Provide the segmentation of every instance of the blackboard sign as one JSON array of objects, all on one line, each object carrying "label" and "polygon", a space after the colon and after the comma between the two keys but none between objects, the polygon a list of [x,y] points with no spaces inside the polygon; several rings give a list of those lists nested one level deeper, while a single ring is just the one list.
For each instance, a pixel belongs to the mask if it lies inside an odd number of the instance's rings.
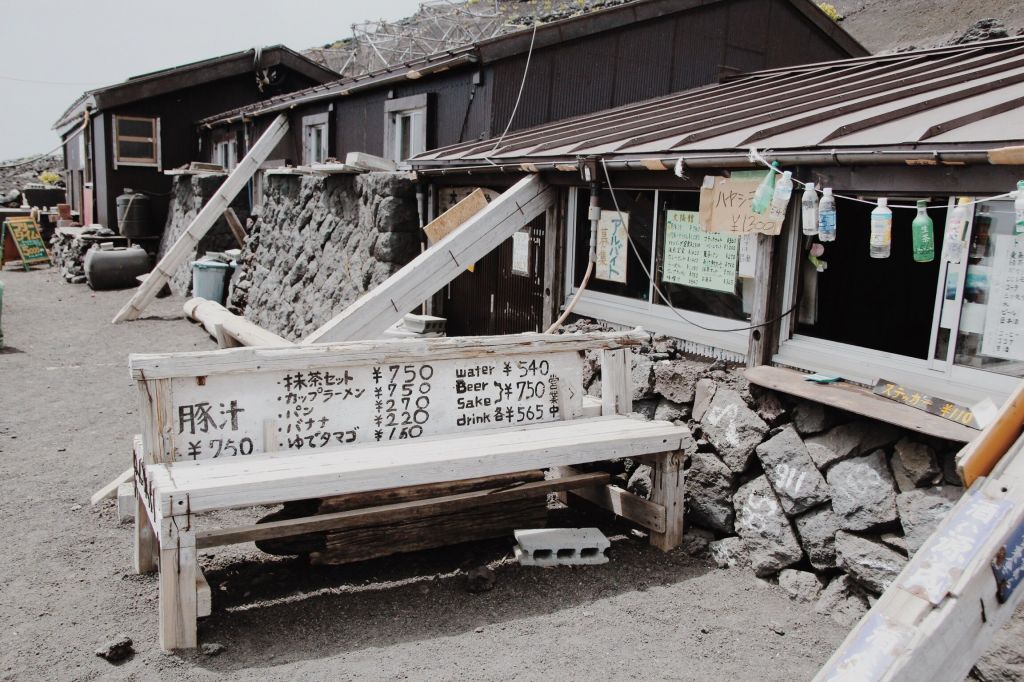
[{"label": "blackboard sign", "polygon": [[[50,257],[34,219],[30,217],[13,217],[5,220],[0,231],[0,243],[5,243],[11,239],[20,257],[22,266],[28,271],[30,265],[51,263]],[[0,262],[0,268],[4,263]]]},{"label": "blackboard sign", "polygon": [[981,431],[982,426],[972,409],[941,398],[924,394],[891,381],[879,379],[873,389],[874,394],[890,399],[943,418]]}]

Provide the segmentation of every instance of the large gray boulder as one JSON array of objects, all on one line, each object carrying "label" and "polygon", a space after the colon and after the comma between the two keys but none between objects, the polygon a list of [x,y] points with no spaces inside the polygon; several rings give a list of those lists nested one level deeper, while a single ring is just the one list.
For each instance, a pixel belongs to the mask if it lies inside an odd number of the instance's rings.
[{"label": "large gray boulder", "polygon": [[819,598],[824,586],[822,579],[814,573],[790,569],[783,569],[778,576],[779,587],[793,600],[804,603],[815,603]]},{"label": "large gray boulder", "polygon": [[811,450],[812,457],[820,470],[824,471],[837,462],[882,448],[895,442],[900,437],[900,429],[882,422],[862,420],[839,425],[826,432],[807,439],[806,443],[823,446]]},{"label": "large gray boulder", "polygon": [[736,474],[745,470],[751,462],[755,448],[760,444],[768,430],[768,425],[750,409],[737,391],[720,386],[716,390],[708,408],[701,421],[702,429],[707,440],[715,447],[725,464]]},{"label": "large gray boulder", "polygon": [[813,462],[803,442],[792,425],[786,425],[774,436],[756,447],[756,454],[775,493],[786,514],[792,516],[828,501],[830,497],[829,489],[824,478]]},{"label": "large gray boulder", "polygon": [[821,614],[828,615],[840,625],[848,627],[856,623],[868,610],[868,603],[866,599],[856,588],[848,576],[840,575],[833,579],[823,591],[815,606],[815,610]]},{"label": "large gray boulder", "polygon": [[884,451],[878,450],[870,455],[854,458],[837,463],[827,472],[827,482],[831,489],[833,510],[840,519],[841,526],[846,530],[863,531],[879,525],[894,522],[897,516],[894,482],[887,466]]},{"label": "large gray boulder", "polygon": [[744,539],[751,565],[758,576],[770,575],[799,561],[804,554],[788,519],[777,500],[766,478],[761,476],[740,487],[734,498],[737,533]]},{"label": "large gray boulder", "polygon": [[639,400],[653,397],[654,392],[654,387],[653,370],[654,364],[651,359],[644,355],[633,353],[632,357],[631,374],[633,391],[632,400]]},{"label": "large gray boulder", "polygon": [[734,533],[733,482],[733,475],[727,466],[711,453],[694,453],[690,455],[691,465],[685,476],[685,499],[688,506],[688,521],[724,533]]},{"label": "large gray boulder", "polygon": [[692,413],[692,418],[698,422],[702,421],[714,396],[717,389],[717,385],[713,380],[706,378],[702,378],[696,384],[694,396],[694,403]]},{"label": "large gray boulder", "polygon": [[750,560],[745,542],[741,537],[732,536],[716,541],[710,542],[708,546],[708,554],[711,560],[720,568],[750,567]]},{"label": "large gray boulder", "polygon": [[942,472],[933,449],[925,444],[913,441],[905,437],[896,443],[891,461],[893,473],[899,489],[903,492],[936,483],[940,480]]},{"label": "large gray boulder", "polygon": [[654,390],[665,398],[676,403],[692,403],[694,399],[695,387],[700,372],[704,370],[703,366],[686,360],[670,361],[666,360],[655,363],[654,368]]},{"label": "large gray boulder", "polygon": [[836,536],[837,564],[855,581],[873,594],[881,594],[891,585],[905,565],[908,559],[880,542],[840,530]]},{"label": "large gray boulder", "polygon": [[831,427],[836,421],[834,412],[823,404],[815,401],[799,401],[792,411],[793,423],[797,431],[804,436],[820,433]]},{"label": "large gray boulder", "polygon": [[794,518],[801,544],[812,566],[818,570],[825,571],[836,567],[835,535],[840,529],[839,519],[828,504]]},{"label": "large gray boulder", "polygon": [[689,406],[674,402],[664,398],[658,401],[653,419],[674,422],[687,420],[690,415],[690,410]]},{"label": "large gray boulder", "polygon": [[897,507],[907,549],[911,556],[917,552],[960,498],[963,492],[962,488],[950,486],[916,489],[897,495]]}]

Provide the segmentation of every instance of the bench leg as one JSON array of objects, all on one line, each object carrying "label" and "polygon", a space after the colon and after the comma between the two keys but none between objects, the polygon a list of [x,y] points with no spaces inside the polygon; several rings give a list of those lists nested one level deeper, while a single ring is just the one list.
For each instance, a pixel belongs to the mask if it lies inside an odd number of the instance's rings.
[{"label": "bench leg", "polygon": [[155,558],[159,549],[155,533],[145,506],[136,487],[136,496],[135,526],[134,535],[134,566],[136,573],[140,574],[154,572],[157,567]]},{"label": "bench leg", "polygon": [[653,475],[651,501],[664,507],[666,515],[664,532],[651,532],[650,544],[664,551],[668,551],[681,545],[684,526],[684,473],[683,464],[684,454],[681,450],[661,454],[656,457]]},{"label": "bench leg", "polygon": [[[193,648],[197,647],[197,583],[196,579],[197,563],[194,532],[190,531],[174,531],[161,538],[160,560],[159,607],[160,626],[159,631],[161,648],[168,651],[176,649]],[[172,519],[170,524],[182,523]]]}]

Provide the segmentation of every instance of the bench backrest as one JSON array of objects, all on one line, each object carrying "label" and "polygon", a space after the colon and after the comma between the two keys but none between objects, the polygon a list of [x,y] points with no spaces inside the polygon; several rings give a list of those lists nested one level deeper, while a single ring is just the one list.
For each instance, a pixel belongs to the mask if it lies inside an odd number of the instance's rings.
[{"label": "bench backrest", "polygon": [[614,383],[629,382],[624,349],[644,342],[648,334],[637,331],[564,335],[517,335],[431,339],[398,339],[270,348],[255,347],[184,353],[131,355],[129,365],[138,386],[143,427],[143,457],[146,462],[211,459],[275,451],[297,451],[570,419],[582,416],[584,352],[599,349],[619,359]]}]

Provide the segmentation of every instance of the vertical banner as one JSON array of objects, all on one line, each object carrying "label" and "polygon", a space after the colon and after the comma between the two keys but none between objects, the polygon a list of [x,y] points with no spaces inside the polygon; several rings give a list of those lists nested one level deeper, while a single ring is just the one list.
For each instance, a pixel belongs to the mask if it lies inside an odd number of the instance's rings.
[{"label": "vertical banner", "polygon": [[622,283],[627,282],[628,236],[628,228],[629,214],[624,212],[620,215],[618,211],[602,210],[598,223],[596,257],[597,255],[595,276],[600,279]]}]

